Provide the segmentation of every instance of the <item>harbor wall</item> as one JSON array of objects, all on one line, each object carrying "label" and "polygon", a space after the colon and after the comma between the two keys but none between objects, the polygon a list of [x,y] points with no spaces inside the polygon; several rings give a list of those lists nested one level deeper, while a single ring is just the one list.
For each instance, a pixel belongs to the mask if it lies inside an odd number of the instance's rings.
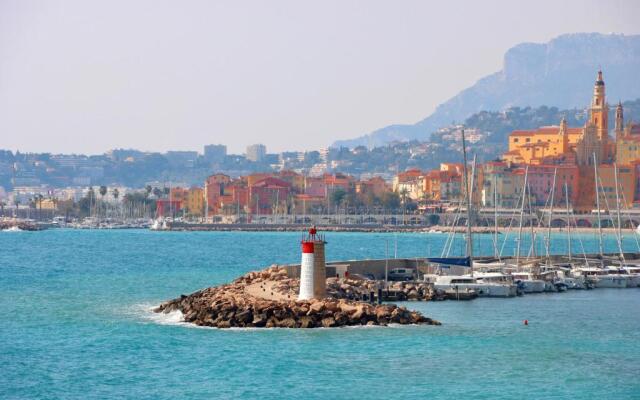
[{"label": "harbor wall", "polygon": [[[385,277],[385,267],[388,261],[388,272],[395,268],[410,268],[415,269],[421,274],[434,273],[441,268],[430,263],[424,258],[392,258],[390,259],[374,259],[352,260],[335,261],[326,263],[326,277],[344,277],[345,273],[362,275],[367,274],[372,274],[376,279],[383,280]],[[300,278],[300,264],[281,265],[287,272],[288,277],[293,278]],[[448,268],[448,274],[453,275],[460,275],[468,273],[468,268],[457,266],[451,266]],[[624,257],[627,262],[638,262],[640,259],[640,253],[624,253]],[[552,263],[559,263],[568,262],[568,256],[564,255],[554,255],[550,257]],[[572,258],[573,262],[584,262],[585,255],[574,255]],[[605,254],[605,259],[618,259],[619,253]],[[596,254],[587,254],[586,258],[590,260],[597,260],[600,256]],[[491,261],[495,259],[488,257],[480,257],[475,259],[477,261]],[[514,258],[503,258],[502,261],[511,262],[515,262]],[[530,262],[533,260],[527,260],[523,258],[521,262]],[[546,261],[546,259],[540,258],[540,262]]]}]

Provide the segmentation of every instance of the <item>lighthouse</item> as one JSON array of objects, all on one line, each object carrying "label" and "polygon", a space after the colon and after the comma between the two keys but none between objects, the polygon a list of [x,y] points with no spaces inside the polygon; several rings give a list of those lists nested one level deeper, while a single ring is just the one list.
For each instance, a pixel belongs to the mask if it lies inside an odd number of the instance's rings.
[{"label": "lighthouse", "polygon": [[302,250],[302,254],[300,276],[300,288],[298,300],[306,300],[314,298],[323,298],[326,294],[326,269],[324,249],[325,243],[323,236],[317,234],[316,228],[312,226],[307,235],[301,240]]}]

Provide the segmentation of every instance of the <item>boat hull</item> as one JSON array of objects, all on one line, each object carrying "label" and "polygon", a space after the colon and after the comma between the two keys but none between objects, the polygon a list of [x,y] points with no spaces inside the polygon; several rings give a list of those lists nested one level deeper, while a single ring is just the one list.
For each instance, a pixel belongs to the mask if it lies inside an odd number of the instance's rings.
[{"label": "boat hull", "polygon": [[472,290],[476,292],[479,297],[515,297],[517,294],[517,287],[514,285],[488,284],[483,283],[467,284],[438,284],[434,284],[434,289],[445,291],[458,289],[459,291]]},{"label": "boat hull", "polygon": [[521,281],[517,281],[523,286],[521,286],[524,293],[541,293],[545,291],[545,282],[542,280],[519,280]]},{"label": "boat hull", "polygon": [[627,279],[628,278],[614,275],[600,275],[602,276],[597,276],[595,286],[597,288],[627,288]]}]

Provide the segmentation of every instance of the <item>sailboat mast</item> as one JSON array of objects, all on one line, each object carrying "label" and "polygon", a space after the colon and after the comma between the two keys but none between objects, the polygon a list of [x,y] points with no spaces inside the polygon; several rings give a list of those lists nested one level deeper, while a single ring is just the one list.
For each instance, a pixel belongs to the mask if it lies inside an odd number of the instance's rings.
[{"label": "sailboat mast", "polygon": [[550,262],[550,243],[551,229],[551,225],[553,214],[553,209],[555,196],[555,192],[557,173],[557,166],[554,170],[553,182],[551,190],[550,204],[549,215],[548,225],[547,238],[546,246],[547,246],[546,250],[548,259]]},{"label": "sailboat mast", "polygon": [[461,134],[462,140],[463,162],[463,172],[464,178],[465,192],[467,211],[467,225],[466,230],[467,234],[466,247],[466,255],[469,259],[469,266],[473,275],[473,251],[471,229],[471,198],[467,168],[467,160],[466,145],[464,129],[462,129]]},{"label": "sailboat mast", "polygon": [[[530,224],[531,246],[531,251],[530,253],[535,260],[536,257],[536,233],[534,227],[533,221],[531,220],[530,219],[529,226]],[[529,187],[527,193],[528,208],[528,212],[530,216],[533,214],[533,210],[531,200],[531,192]],[[529,257],[528,255],[527,258]]]},{"label": "sailboat mast", "polygon": [[568,186],[566,182],[566,180],[564,185],[565,195],[566,208],[567,218],[567,229],[568,235],[567,233],[568,245],[568,253],[569,259],[570,261],[572,257],[571,238],[571,225],[570,210],[569,205]]},{"label": "sailboat mast", "polygon": [[617,229],[618,243],[620,254],[621,260],[625,261],[624,260],[624,253],[622,247],[622,237],[621,226],[620,203],[619,193],[618,172],[617,165],[618,164],[614,163],[614,177],[616,189],[615,191],[616,195],[616,200],[617,222]]},{"label": "sailboat mast", "polygon": [[528,177],[528,164],[525,168],[525,174],[523,187],[521,208],[520,212],[520,216],[517,242],[516,253],[516,268],[519,264],[519,261],[521,249],[521,244],[523,224],[524,211],[528,182],[527,183]]},{"label": "sailboat mast", "polygon": [[498,244],[498,222],[497,199],[497,177],[494,172],[494,186],[493,184],[494,191],[493,195],[494,199],[494,250],[494,256],[499,259]]},{"label": "sailboat mast", "polygon": [[597,211],[598,231],[599,253],[601,257],[601,261],[603,261],[604,252],[603,247],[602,235],[601,216],[599,196],[598,181],[599,181],[598,177],[597,160],[595,152],[593,153],[595,180],[595,187],[596,203]]}]

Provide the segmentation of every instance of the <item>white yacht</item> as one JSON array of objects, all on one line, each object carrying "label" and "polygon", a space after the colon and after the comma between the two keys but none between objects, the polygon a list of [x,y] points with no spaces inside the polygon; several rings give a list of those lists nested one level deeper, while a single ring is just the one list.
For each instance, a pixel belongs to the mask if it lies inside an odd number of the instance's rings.
[{"label": "white yacht", "polygon": [[512,297],[518,295],[518,288],[510,275],[506,275],[500,272],[475,272],[473,276],[478,284],[487,285],[488,295],[490,297]]},{"label": "white yacht", "polygon": [[573,276],[569,276],[566,269],[556,269],[558,270],[548,271],[549,274],[553,273],[552,279],[554,283],[557,287],[560,284],[565,284],[566,289],[581,290],[586,289],[585,281],[583,276],[579,276],[577,277]]},{"label": "white yacht", "polygon": [[595,267],[581,267],[573,270],[572,272],[573,276],[583,276],[587,280],[592,280],[595,284],[595,288],[626,288],[628,279],[626,277],[619,274],[612,274],[606,269]]},{"label": "white yacht", "polygon": [[540,279],[535,279],[532,273],[526,272],[513,272],[512,276],[515,283],[520,283],[522,289],[524,293],[541,293],[545,291],[545,281]]},{"label": "white yacht", "polygon": [[479,282],[476,278],[469,275],[460,275],[458,276],[448,275],[436,276],[434,284],[434,289],[443,291],[452,290],[468,291],[473,290],[481,297],[512,297],[516,295],[516,286],[512,284],[483,282]]},{"label": "white yacht", "polygon": [[623,265],[622,270],[626,272],[625,273],[629,275],[630,279],[630,283],[629,287],[640,287],[640,266],[636,265]]},{"label": "white yacht", "polygon": [[640,286],[640,267],[636,266],[629,265],[625,265],[621,267],[617,266],[610,266],[605,269],[610,274],[615,275],[619,275],[627,280],[626,288],[636,288]]}]

